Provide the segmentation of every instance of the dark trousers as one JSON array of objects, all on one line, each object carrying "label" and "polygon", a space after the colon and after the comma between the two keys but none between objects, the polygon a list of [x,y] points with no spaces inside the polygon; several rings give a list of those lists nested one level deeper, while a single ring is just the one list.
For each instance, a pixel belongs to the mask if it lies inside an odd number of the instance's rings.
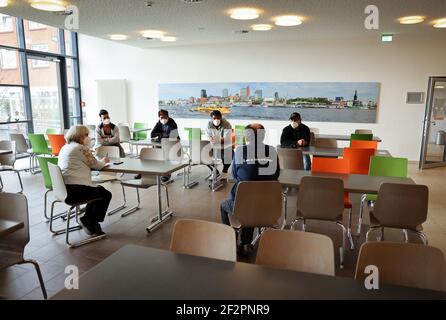
[{"label": "dark trousers", "polygon": [[[228,171],[231,165],[233,157],[234,157],[234,152],[232,149],[230,153],[227,151],[225,153],[225,150],[221,150],[219,160],[220,158],[223,162],[223,173],[228,173]],[[211,165],[208,165],[208,167],[212,172],[213,168]],[[230,155],[230,159],[229,157]]]},{"label": "dark trousers", "polygon": [[304,170],[309,171],[313,170],[312,169],[312,164],[310,155],[305,155],[303,156],[304,164]]},{"label": "dark trousers", "polygon": [[[232,214],[234,205],[234,200],[232,199],[227,199],[222,202],[220,207],[221,211],[221,218],[223,223],[227,225],[230,225],[229,217],[229,214]],[[246,245],[250,244],[253,240],[253,236],[254,230],[253,228],[242,228],[241,233],[241,243],[242,245]]]},{"label": "dark trousers", "polygon": [[91,222],[96,223],[103,222],[105,218],[110,202],[112,198],[112,194],[102,186],[94,187],[87,186],[83,185],[66,185],[68,195],[66,201],[67,204],[72,205],[96,199],[99,199],[88,204],[86,208],[86,212],[85,217]]}]

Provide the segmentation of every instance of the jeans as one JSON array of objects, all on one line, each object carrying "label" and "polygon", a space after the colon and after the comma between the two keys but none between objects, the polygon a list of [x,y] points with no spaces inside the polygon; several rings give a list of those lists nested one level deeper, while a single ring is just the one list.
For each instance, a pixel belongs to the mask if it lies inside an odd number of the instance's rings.
[{"label": "jeans", "polygon": [[112,198],[112,194],[102,186],[94,187],[82,185],[66,185],[67,190],[67,194],[66,203],[70,205],[75,205],[79,203],[97,199],[99,199],[95,201],[90,203],[86,206],[86,212],[85,216],[90,222],[95,223],[103,222],[105,218],[110,202]]},{"label": "jeans", "polygon": [[312,169],[312,164],[310,155],[303,155],[304,166],[304,170],[309,171],[313,170]]},{"label": "jeans", "polygon": [[[227,199],[222,202],[220,207],[221,211],[221,218],[223,223],[230,226],[229,215],[233,213],[234,201],[233,199]],[[254,230],[253,228],[242,228],[241,231],[241,244],[243,245],[247,245],[252,243]]]}]

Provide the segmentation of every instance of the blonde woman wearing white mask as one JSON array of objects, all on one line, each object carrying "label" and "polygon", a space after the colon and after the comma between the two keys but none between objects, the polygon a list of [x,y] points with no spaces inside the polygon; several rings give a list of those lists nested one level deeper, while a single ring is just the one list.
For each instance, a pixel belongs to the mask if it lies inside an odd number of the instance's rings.
[{"label": "blonde woman wearing white mask", "polygon": [[101,122],[96,128],[95,135],[95,149],[96,149],[102,146],[115,146],[119,147],[120,153],[120,157],[125,158],[125,152],[120,143],[120,138],[119,127],[111,122],[109,114],[107,110],[101,110],[99,114]]}]

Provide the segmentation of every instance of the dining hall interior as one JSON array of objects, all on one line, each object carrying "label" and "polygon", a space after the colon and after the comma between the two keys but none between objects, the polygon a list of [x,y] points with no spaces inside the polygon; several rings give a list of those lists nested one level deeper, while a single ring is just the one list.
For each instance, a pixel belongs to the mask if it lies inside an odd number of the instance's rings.
[{"label": "dining hall interior", "polygon": [[307,300],[446,299],[446,287],[446,167],[446,3],[442,0],[419,1],[307,0],[153,0],[0,0],[0,300]]}]

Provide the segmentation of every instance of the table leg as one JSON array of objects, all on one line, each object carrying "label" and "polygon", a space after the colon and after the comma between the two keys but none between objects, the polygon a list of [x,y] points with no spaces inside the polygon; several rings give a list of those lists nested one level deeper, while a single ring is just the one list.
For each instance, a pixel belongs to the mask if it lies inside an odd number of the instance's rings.
[{"label": "table leg", "polygon": [[169,210],[162,212],[162,208],[161,189],[161,177],[157,175],[157,195],[158,201],[157,205],[158,213],[156,216],[151,219],[151,225],[147,227],[146,231],[150,232],[154,231],[154,230],[173,216],[173,212]]},{"label": "table leg", "polygon": [[222,183],[221,179],[217,179],[217,163],[215,162],[214,161],[212,175],[212,179],[210,187],[213,192],[215,192],[219,190],[219,189],[223,187],[223,181]]}]

